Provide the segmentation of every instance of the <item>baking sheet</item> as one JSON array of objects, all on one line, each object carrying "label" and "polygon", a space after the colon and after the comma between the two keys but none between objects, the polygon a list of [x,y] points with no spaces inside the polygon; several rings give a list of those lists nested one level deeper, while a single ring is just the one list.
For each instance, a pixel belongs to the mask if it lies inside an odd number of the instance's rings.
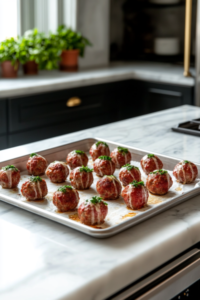
[{"label": "baking sheet", "polygon": [[[173,181],[173,185],[167,194],[163,196],[150,195],[148,201],[147,206],[139,210],[132,210],[128,208],[124,202],[122,197],[116,200],[105,200],[108,204],[108,214],[103,224],[92,226],[88,226],[80,223],[77,212],[77,208],[75,211],[60,213],[53,204],[53,192],[57,190],[60,186],[68,184],[70,185],[70,181],[68,179],[65,183],[59,184],[51,183],[46,175],[40,176],[46,180],[48,188],[48,195],[43,200],[29,201],[22,196],[20,190],[22,184],[31,176],[25,171],[21,171],[21,179],[18,188],[9,190],[0,187],[0,198],[7,202],[18,206],[43,216],[81,231],[96,237],[103,237],[110,236],[151,216],[173,205],[190,197],[195,193],[200,193],[200,178],[197,178],[194,183],[185,185],[183,185],[177,182],[172,174],[172,166],[174,167],[178,160],[165,158],[164,165],[172,177]],[[89,157],[88,151],[89,147],[97,140],[91,139],[91,141],[85,148],[83,145],[75,145],[70,149],[66,144],[66,150],[57,155],[58,151],[55,149],[47,159],[49,163],[55,160],[65,161],[66,157],[66,151],[70,152],[73,149],[78,149],[86,151]],[[79,206],[84,200],[93,196],[98,195],[96,191],[96,183],[99,178],[94,172],[94,181],[90,189],[81,191],[79,191],[80,199]],[[145,183],[147,177],[140,167],[140,158],[147,153],[141,150],[138,151],[126,146],[131,151],[133,160],[131,161],[135,166],[139,167],[142,175],[142,179]],[[118,144],[110,144],[108,143],[112,151]],[[93,163],[90,157],[88,165],[89,167],[93,167]],[[117,169],[114,174],[118,179],[119,170]],[[25,160],[21,163],[21,169],[24,169]],[[5,165],[13,163],[13,160],[4,164]],[[157,155],[163,160],[162,155]],[[40,154],[46,156],[40,152]],[[2,163],[0,165],[1,168]]]}]

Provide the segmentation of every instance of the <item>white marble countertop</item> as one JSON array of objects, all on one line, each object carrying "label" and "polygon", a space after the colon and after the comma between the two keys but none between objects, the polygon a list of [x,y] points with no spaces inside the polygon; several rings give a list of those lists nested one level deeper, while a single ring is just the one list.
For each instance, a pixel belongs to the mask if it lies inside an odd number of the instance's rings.
[{"label": "white marble countertop", "polygon": [[[116,81],[132,79],[162,83],[187,86],[194,86],[195,82],[195,78],[188,78],[183,76],[183,68],[182,66],[165,63],[136,62],[128,63],[113,63],[106,67],[98,68],[99,69],[81,70],[74,73],[70,72],[50,71],[41,71],[38,76],[27,76],[21,75],[16,79],[6,79],[0,78],[0,99],[10,97],[12,97],[44,92],[59,90],[63,89],[79,87]],[[191,72],[195,77],[195,70],[191,68]]]},{"label": "white marble countertop", "polygon": [[[93,299],[98,300],[103,299],[141,277],[193,245],[200,241],[200,195],[179,205],[159,215],[108,239],[100,240],[95,239],[61,225],[24,211],[0,201],[0,300],[18,299],[24,300],[65,299],[73,300],[86,299]],[[88,137],[99,137],[156,152],[200,163],[199,148],[200,139],[196,137],[172,132],[169,128],[189,119],[200,117],[200,108],[189,106],[184,106],[172,109],[82,131],[6,150],[0,152],[1,161],[12,157],[42,150],[46,147],[59,145],[68,142]]]}]

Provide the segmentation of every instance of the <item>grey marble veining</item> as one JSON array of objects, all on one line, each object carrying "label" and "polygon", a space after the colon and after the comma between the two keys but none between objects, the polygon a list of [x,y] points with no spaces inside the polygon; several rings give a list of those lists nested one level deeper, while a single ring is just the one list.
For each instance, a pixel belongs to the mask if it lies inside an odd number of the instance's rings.
[{"label": "grey marble veining", "polygon": [[[147,273],[196,243],[200,240],[199,228],[200,224],[200,195],[155,217],[108,239],[100,240],[95,239],[61,225],[24,211],[0,201],[0,300],[20,299],[24,300],[41,299],[71,299],[75,300],[84,299],[93,299],[98,300],[103,299]],[[87,137],[100,137],[114,141],[179,158],[183,158],[200,163],[199,149],[200,141],[198,137],[180,134],[171,131],[170,128],[180,122],[200,117],[200,109],[192,106],[184,106],[177,108],[94,128],[54,138],[48,140],[1,151],[0,156],[1,161],[12,157],[42,150],[45,148],[55,146]]]},{"label": "grey marble veining", "polygon": [[[183,67],[176,65],[164,63],[135,62],[133,63],[115,63],[105,67],[85,70],[81,69],[76,73],[53,71],[42,71],[36,76],[25,76],[21,75],[16,79],[6,79],[0,78],[0,99],[8,97],[24,96],[31,94],[79,87],[117,81],[131,79],[135,79],[147,81],[164,83],[187,86],[194,86],[195,80],[193,77],[189,78],[183,76]],[[195,76],[195,70],[191,69],[192,74]]]}]

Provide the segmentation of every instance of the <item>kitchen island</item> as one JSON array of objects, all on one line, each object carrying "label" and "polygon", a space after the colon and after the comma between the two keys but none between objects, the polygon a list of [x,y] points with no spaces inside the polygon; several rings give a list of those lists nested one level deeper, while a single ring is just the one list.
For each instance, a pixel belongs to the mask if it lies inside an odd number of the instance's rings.
[{"label": "kitchen island", "polygon": [[[0,300],[16,299],[27,300],[38,299],[88,299],[105,299],[168,261],[200,241],[200,195],[175,207],[113,237],[107,239],[99,240],[90,237],[71,229],[14,207],[0,201]],[[200,163],[199,148],[199,141],[198,137],[171,132],[171,127],[188,120],[200,117],[200,108],[188,106],[179,107],[82,131],[6,150],[0,152],[1,161],[20,155],[24,155],[33,152],[38,152],[46,148],[60,145],[88,137],[98,137],[154,152],[163,154],[181,159],[185,159]]]}]

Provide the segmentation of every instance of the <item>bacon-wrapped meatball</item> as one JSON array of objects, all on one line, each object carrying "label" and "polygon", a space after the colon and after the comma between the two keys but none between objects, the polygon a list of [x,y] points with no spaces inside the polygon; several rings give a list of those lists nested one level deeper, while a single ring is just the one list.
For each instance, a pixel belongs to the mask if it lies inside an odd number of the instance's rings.
[{"label": "bacon-wrapped meatball", "polygon": [[78,167],[71,171],[70,174],[70,180],[73,187],[79,190],[89,189],[93,182],[93,172],[92,174],[93,169],[91,169],[86,166],[87,167],[81,166],[83,167]]},{"label": "bacon-wrapped meatball", "polygon": [[108,212],[108,207],[106,202],[102,201],[102,198],[100,197],[95,197],[97,196],[93,197],[89,200],[87,200],[80,205],[78,209],[78,214],[81,221],[83,223],[87,225],[94,225],[103,223],[105,219]]},{"label": "bacon-wrapped meatball", "polygon": [[131,159],[131,154],[127,148],[119,147],[118,147],[112,151],[110,156],[112,159],[112,160],[115,164],[116,168],[120,168],[124,165],[128,163],[130,163]]},{"label": "bacon-wrapped meatball", "polygon": [[33,175],[29,180],[24,183],[23,184],[21,188],[21,192],[24,197],[29,200],[38,200],[43,198],[47,195],[48,191],[46,181],[40,177],[38,176],[34,177]]},{"label": "bacon-wrapped meatball", "polygon": [[106,174],[105,176],[97,181],[96,187],[97,191],[103,199],[108,200],[113,200],[119,198],[119,197],[121,193],[121,185],[117,178],[113,175],[107,176]]},{"label": "bacon-wrapped meatball", "polygon": [[67,164],[69,165],[72,170],[80,166],[87,166],[88,162],[88,158],[84,151],[76,150],[73,151],[68,154],[66,161],[67,159]]},{"label": "bacon-wrapped meatball", "polygon": [[141,174],[139,168],[135,166],[130,164],[125,164],[120,170],[119,174],[119,178],[122,183],[123,186],[127,186],[129,184],[134,180],[139,181],[141,180]]},{"label": "bacon-wrapped meatball", "polygon": [[172,179],[168,172],[165,170],[159,169],[161,170],[156,170],[150,173],[147,178],[146,185],[147,189],[153,194],[159,195],[163,195],[166,194],[172,185],[173,183]]},{"label": "bacon-wrapped meatball", "polygon": [[17,187],[18,184],[20,180],[20,171],[16,167],[12,165],[7,165],[9,166],[3,167],[0,171],[0,185],[4,188],[10,189],[13,188]]},{"label": "bacon-wrapped meatball", "polygon": [[48,164],[46,159],[42,156],[38,154],[34,153],[32,153],[29,158],[26,166],[29,174],[32,175],[37,176],[42,175],[44,174]]},{"label": "bacon-wrapped meatball", "polygon": [[93,165],[94,169],[94,171],[98,176],[103,177],[105,175],[113,175],[113,174],[115,171],[115,165],[111,158],[112,157],[106,156],[101,156],[95,160]]},{"label": "bacon-wrapped meatball", "polygon": [[99,141],[92,145],[92,147],[90,149],[90,154],[92,158],[93,161],[95,161],[98,157],[103,156],[110,156],[110,150],[108,146],[105,142]]},{"label": "bacon-wrapped meatball", "polygon": [[126,186],[122,192],[122,197],[123,197],[125,202],[129,208],[136,210],[141,208],[147,204],[149,195],[147,188],[144,186],[144,182],[142,181],[139,182],[135,180]]},{"label": "bacon-wrapped meatball", "polygon": [[63,162],[59,161],[54,161],[56,162],[52,162],[48,167],[46,171],[46,175],[47,175],[51,182],[56,183],[60,183],[65,182],[66,179],[69,174],[69,170],[67,164]]},{"label": "bacon-wrapped meatball", "polygon": [[66,211],[72,210],[76,208],[79,202],[80,197],[79,196],[78,191],[77,191],[70,186],[66,185],[61,187],[56,191],[54,192],[53,197],[53,204],[57,207],[59,211],[64,212],[68,212]]},{"label": "bacon-wrapped meatball", "polygon": [[184,184],[188,183],[192,183],[196,178],[198,174],[198,170],[196,165],[193,163],[186,160],[179,162],[175,167],[173,173],[173,174],[177,180],[179,182]]},{"label": "bacon-wrapped meatball", "polygon": [[148,175],[149,173],[154,171],[155,170],[159,170],[163,168],[163,164],[161,160],[156,156],[153,154],[148,154],[146,155],[142,158],[140,164],[141,162],[141,166],[145,174]]}]

